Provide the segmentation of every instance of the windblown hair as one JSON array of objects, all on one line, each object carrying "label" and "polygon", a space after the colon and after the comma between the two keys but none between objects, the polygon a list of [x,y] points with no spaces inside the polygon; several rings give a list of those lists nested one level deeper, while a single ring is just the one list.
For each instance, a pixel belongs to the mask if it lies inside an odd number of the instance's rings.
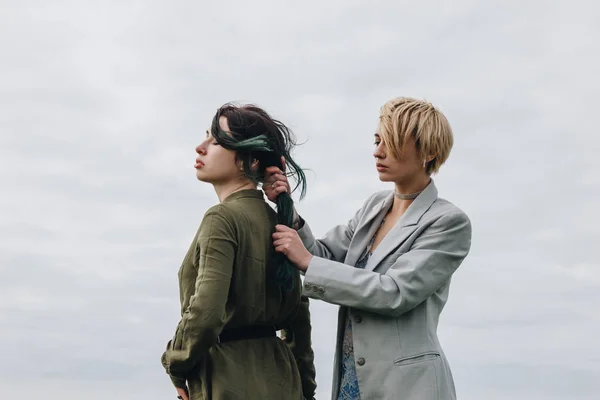
[{"label": "windblown hair", "polygon": [[[276,166],[283,170],[281,156],[285,157],[286,165],[286,176],[293,179],[296,183],[292,191],[301,189],[300,199],[304,198],[306,191],[306,178],[304,172],[291,156],[290,152],[296,143],[293,133],[281,122],[273,118],[264,110],[254,105],[236,105],[232,103],[227,103],[219,108],[213,118],[211,128],[211,134],[222,147],[236,152],[238,160],[242,160],[245,175],[255,183],[264,183],[266,167]],[[278,253],[278,264],[275,274],[275,282],[285,290],[293,290],[296,269],[291,264],[285,255]],[[283,193],[278,196],[276,203],[277,207],[278,223],[291,227],[293,223],[293,201],[289,193]],[[221,129],[219,123],[220,117],[226,117],[230,131],[226,132]],[[258,169],[253,172],[252,165],[254,160],[258,160]]]},{"label": "windblown hair", "polygon": [[401,160],[405,143],[411,138],[415,140],[416,148],[420,156],[424,159],[430,156],[435,156],[426,166],[426,171],[428,175],[438,172],[439,168],[448,158],[453,145],[453,135],[451,127],[445,116],[429,102],[405,97],[398,97],[389,101],[381,107],[378,133],[394,157]]}]

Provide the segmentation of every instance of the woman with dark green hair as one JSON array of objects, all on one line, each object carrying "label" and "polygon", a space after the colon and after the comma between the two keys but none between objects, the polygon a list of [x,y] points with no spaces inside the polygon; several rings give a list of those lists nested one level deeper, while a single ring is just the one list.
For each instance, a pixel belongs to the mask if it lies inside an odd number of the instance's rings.
[{"label": "woman with dark green hair", "polygon": [[[293,225],[293,203],[289,193],[284,193],[276,198],[276,213],[267,202],[258,187],[264,180],[266,167],[282,167],[282,157],[287,161],[289,176],[296,180],[302,198],[305,192],[305,179],[303,171],[289,155],[295,143],[293,135],[287,127],[256,106],[226,104],[218,109],[202,143],[196,147],[196,176],[200,181],[212,184],[220,202],[207,211],[179,270],[181,317],[174,336],[162,357],[163,364],[182,399],[292,399],[313,398],[316,386],[308,299],[301,296],[301,283],[299,274],[286,257],[275,252],[272,239],[276,224]],[[275,333],[282,330],[281,340]]]}]

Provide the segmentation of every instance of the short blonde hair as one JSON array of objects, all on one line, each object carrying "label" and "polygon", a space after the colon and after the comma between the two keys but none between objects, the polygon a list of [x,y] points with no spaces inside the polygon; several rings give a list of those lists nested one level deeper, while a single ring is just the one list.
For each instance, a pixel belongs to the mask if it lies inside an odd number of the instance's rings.
[{"label": "short blonde hair", "polygon": [[404,147],[408,140],[414,139],[419,154],[423,159],[433,156],[434,158],[427,163],[426,172],[430,175],[437,172],[441,166],[447,159],[453,145],[453,134],[449,123],[445,116],[430,103],[422,100],[404,97],[398,97],[387,102],[380,108],[380,121],[378,131],[381,139],[395,158],[401,159]]}]

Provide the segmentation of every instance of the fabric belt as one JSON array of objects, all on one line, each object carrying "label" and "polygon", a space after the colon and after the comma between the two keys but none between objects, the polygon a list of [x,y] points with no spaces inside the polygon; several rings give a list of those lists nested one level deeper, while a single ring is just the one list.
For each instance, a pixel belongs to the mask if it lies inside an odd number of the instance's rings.
[{"label": "fabric belt", "polygon": [[276,329],[272,326],[248,326],[238,328],[228,329],[224,331],[220,334],[218,338],[218,342],[221,343],[238,340],[252,339],[272,337],[276,337]]}]

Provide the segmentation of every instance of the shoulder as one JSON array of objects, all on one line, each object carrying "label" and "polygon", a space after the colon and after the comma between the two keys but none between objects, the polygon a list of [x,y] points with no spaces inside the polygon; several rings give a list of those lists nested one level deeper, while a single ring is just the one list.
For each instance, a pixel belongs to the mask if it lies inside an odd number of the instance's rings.
[{"label": "shoulder", "polygon": [[209,208],[205,213],[205,217],[210,216],[216,216],[233,222],[242,215],[243,215],[247,208],[252,206],[251,204],[245,203],[238,201],[233,201],[229,202],[223,202],[215,205]]},{"label": "shoulder", "polygon": [[219,203],[209,208],[206,212],[203,218],[203,223],[208,220],[213,225],[218,224],[227,226],[234,231],[246,229],[253,222],[257,220],[251,216],[261,215],[265,215],[265,223],[270,222],[272,218],[276,218],[277,214],[267,203],[262,201],[235,201]]},{"label": "shoulder", "polygon": [[225,205],[221,203],[215,205],[211,207],[206,211],[204,215],[204,220],[208,217],[219,216],[225,216],[230,214],[230,209],[225,206]]},{"label": "shoulder", "polygon": [[379,203],[383,202],[383,201],[391,196],[393,192],[392,190],[382,190],[384,191],[380,191],[376,192],[368,197],[364,203],[362,208],[367,208]]},{"label": "shoulder", "polygon": [[446,199],[441,198],[437,198],[423,216],[422,220],[424,225],[431,225],[448,228],[453,227],[460,227],[469,231],[471,230],[471,222],[467,214],[460,208]]},{"label": "shoulder", "polygon": [[217,229],[220,230],[226,229],[227,230],[234,230],[235,228],[237,218],[236,217],[238,213],[237,207],[230,207],[232,205],[220,203],[209,208],[205,213],[203,217],[200,229],[203,231],[209,231]]},{"label": "shoulder", "polygon": [[428,213],[438,216],[445,216],[450,215],[459,218],[464,218],[468,219],[467,214],[460,208],[451,202],[445,199],[441,198],[437,198],[429,209]]}]

